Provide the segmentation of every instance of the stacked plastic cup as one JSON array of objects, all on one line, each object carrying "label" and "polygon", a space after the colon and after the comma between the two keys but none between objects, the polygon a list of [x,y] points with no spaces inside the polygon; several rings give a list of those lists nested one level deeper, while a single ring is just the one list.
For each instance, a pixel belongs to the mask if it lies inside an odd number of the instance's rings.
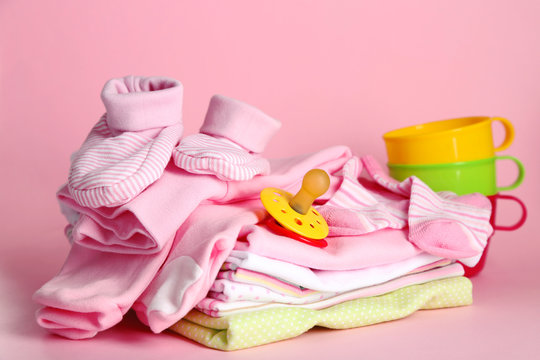
[{"label": "stacked plastic cup", "polygon": [[[501,117],[477,116],[444,120],[406,127],[388,132],[383,136],[388,156],[388,166],[391,177],[401,181],[413,175],[418,177],[435,191],[451,191],[459,195],[478,193],[488,196],[493,205],[492,224],[495,230],[515,230],[524,223],[527,213],[524,203],[512,196],[501,195],[500,192],[514,189],[522,183],[525,172],[523,164],[516,158],[511,156],[499,156],[495,153],[507,149],[514,141],[514,128],[511,122]],[[496,204],[499,199],[512,200],[519,204],[523,212],[520,220],[514,226],[498,226],[495,222]],[[512,161],[517,167],[517,178],[509,185],[501,186],[497,184],[497,163],[502,161]],[[492,122],[499,122],[504,126],[505,134],[503,142],[498,146],[493,145]],[[467,269],[469,276],[479,272],[485,264],[486,248],[483,257],[475,267]]]},{"label": "stacked plastic cup", "polygon": [[[473,267],[465,267],[465,276],[471,277],[477,274],[484,268],[490,241],[496,231],[513,231],[518,229],[525,223],[527,216],[527,209],[525,205],[521,200],[514,196],[509,195],[495,194],[497,195],[488,196],[492,205],[492,212],[490,220],[490,224],[492,225],[494,231],[488,240],[486,247],[478,263]],[[521,209],[521,215],[518,221],[512,225],[500,225],[497,221],[497,203],[501,200],[515,201]]]}]

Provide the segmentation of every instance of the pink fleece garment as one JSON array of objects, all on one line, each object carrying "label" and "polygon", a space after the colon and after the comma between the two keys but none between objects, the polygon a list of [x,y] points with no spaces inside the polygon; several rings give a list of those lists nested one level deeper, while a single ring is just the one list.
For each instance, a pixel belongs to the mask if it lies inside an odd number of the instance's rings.
[{"label": "pink fleece garment", "polygon": [[71,230],[71,240],[89,248],[109,252],[140,254],[149,254],[160,252],[165,244],[176,232],[180,226],[193,210],[204,200],[215,195],[225,196],[227,188],[227,184],[214,177],[190,174],[169,164],[161,178],[133,200],[126,204],[115,208],[104,207],[93,209],[80,206],[72,199],[64,186],[57,194],[59,200],[64,207],[70,208],[80,213],[80,217]]},{"label": "pink fleece garment", "polygon": [[257,223],[264,215],[259,201],[255,200],[231,205],[201,205],[186,221],[177,234],[170,255],[160,271],[133,307],[141,321],[149,326],[155,332],[161,332],[179,320],[206,296],[221,267],[231,250],[244,225]]},{"label": "pink fleece garment", "polygon": [[36,314],[38,324],[53,333],[72,339],[81,339],[93,337],[100,331],[107,329],[117,324],[154,277],[167,255],[173,240],[172,237],[160,253],[149,255],[134,255],[110,253],[106,253],[85,248],[74,243],[59,274],[41,287],[33,296],[34,301],[44,306]]},{"label": "pink fleece garment", "polygon": [[[179,320],[201,300],[207,293],[225,259],[229,254],[246,225],[255,224],[262,217],[257,213],[264,212],[258,196],[262,189],[269,186],[291,189],[299,189],[303,177],[308,170],[318,168],[325,170],[329,173],[333,173],[340,169],[351,156],[350,150],[345,147],[334,147],[313,154],[303,155],[288,159],[277,160],[271,175],[256,177],[249,181],[239,183],[230,181],[227,195],[219,199],[219,203],[226,201],[239,200],[230,205],[209,204],[198,207],[178,232],[171,254],[158,275],[134,306],[139,318],[155,332],[161,332]],[[328,197],[339,184],[339,178],[331,177],[332,184]]]},{"label": "pink fleece garment", "polygon": [[[80,206],[71,200],[65,188],[60,191],[59,198],[66,209],[82,213],[72,230],[73,247],[60,273],[36,292],[34,299],[45,307],[37,313],[38,324],[57,334],[71,338],[88,338],[120,321],[123,315],[152,279],[167,257],[174,235],[180,226],[204,198],[218,197],[220,202],[233,201],[240,195],[255,198],[254,202],[262,209],[257,195],[263,187],[277,184],[285,188],[298,187],[305,172],[312,168],[323,168],[330,172],[337,171],[350,157],[350,150],[345,147],[335,147],[312,154],[277,161],[276,172],[247,186],[223,182],[212,176],[192,175],[171,165],[160,179],[139,196],[129,203],[117,208],[100,208],[91,210]],[[195,223],[189,222],[183,227],[191,236],[177,236],[174,251],[166,262],[175,266],[165,266],[142,299],[149,299],[147,303],[160,303],[161,294],[171,287],[179,291],[186,285],[186,296],[170,300],[164,313],[152,310],[147,321],[144,307],[137,306],[139,317],[153,326],[153,331],[161,331],[177,321],[201,299],[205,296],[219,268],[234,245],[240,225],[251,224],[259,220],[256,214],[241,207],[217,205],[211,206],[211,202],[201,208],[209,208],[208,217],[201,219],[194,214]],[[185,270],[171,277],[172,281],[158,282],[169,277],[167,271],[172,268]],[[81,233],[88,228],[89,234]],[[215,211],[215,217],[210,216]]]},{"label": "pink fleece garment", "polygon": [[[271,160],[273,172],[267,176],[259,176],[244,182],[224,182],[213,176],[191,174],[170,164],[160,179],[138,196],[127,204],[114,208],[103,207],[95,209],[90,209],[80,206],[73,200],[65,186],[60,190],[57,196],[63,207],[81,213],[80,218],[72,228],[72,241],[93,249],[125,253],[148,254],[161,251],[163,245],[177,230],[196,207],[204,200],[216,203],[224,203],[249,199],[257,199],[261,190],[269,186],[282,188],[288,191],[299,190],[304,173],[314,168],[320,168],[330,173],[337,171],[352,156],[350,150],[343,146],[336,146],[311,154],[307,154],[285,159]],[[331,196],[332,192],[339,186],[340,178],[332,177],[332,185],[326,196]]]},{"label": "pink fleece garment", "polygon": [[[262,229],[254,224],[262,217],[257,212],[264,212],[258,200],[230,205],[201,205],[188,219],[178,233],[170,255],[160,272],[141,297],[133,306],[140,320],[151,328],[156,333],[164,330],[180,319],[205,297],[224,261],[234,246],[240,244],[235,240],[239,237],[253,239],[253,229]],[[406,232],[395,230],[382,230],[375,236],[335,238],[332,246],[323,250],[312,247],[291,239],[271,234],[267,237],[255,237],[256,244],[272,250],[280,255],[287,254],[292,263],[304,262],[305,266],[316,268],[320,259],[325,259],[322,266],[331,270],[356,269],[373,265],[387,264],[410,258],[422,252],[408,241]]]},{"label": "pink fleece garment", "polygon": [[213,199],[217,202],[226,202],[232,199],[245,200],[259,198],[260,191],[267,187],[272,187],[281,189],[290,192],[294,194],[300,190],[304,175],[310,170],[316,168],[324,170],[330,175],[330,186],[327,192],[316,201],[316,203],[329,199],[339,187],[343,178],[337,173],[352,156],[351,150],[345,146],[333,146],[313,153],[297,155],[291,157],[275,159],[269,159],[272,171],[268,176],[258,176],[249,181],[241,182],[229,182],[226,196],[220,199]]},{"label": "pink fleece garment", "polygon": [[314,269],[325,270],[351,270],[383,265],[403,261],[423,252],[408,240],[408,230],[385,229],[363,235],[335,237],[327,237],[328,246],[322,249],[305,244],[287,237],[275,234],[262,225],[251,225],[244,228],[245,236],[242,241],[238,241],[235,246],[235,250],[240,250]]}]

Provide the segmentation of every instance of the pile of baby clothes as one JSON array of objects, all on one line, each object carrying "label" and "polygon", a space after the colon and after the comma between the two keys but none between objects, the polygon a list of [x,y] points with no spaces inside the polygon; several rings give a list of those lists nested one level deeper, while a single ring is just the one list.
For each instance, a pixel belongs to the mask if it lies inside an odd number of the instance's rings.
[{"label": "pile of baby clothes", "polygon": [[[154,333],[170,329],[211,347],[228,351],[293,337],[316,325],[334,328],[349,328],[400,318],[417,310],[466,305],[472,302],[472,287],[456,260],[470,266],[477,262],[492,231],[489,221],[491,207],[486,197],[476,194],[459,197],[451,193],[434,193],[415,177],[399,183],[388,177],[371,157],[356,158],[346,146],[334,146],[311,154],[268,160],[260,155],[281,124],[254,107],[223,96],[213,96],[199,133],[182,138],[182,86],[176,79],[129,77],[110,80],[101,93],[107,111],[72,158],[68,182],[57,192],[61,208],[69,223],[65,230],[72,247],[60,272],[35,293],[34,299],[43,306],[37,313],[38,324],[54,333],[73,339],[89,338],[119,322],[130,307]],[[331,227],[327,247],[322,250],[275,233],[264,225],[267,216],[258,197],[261,190],[270,186],[294,193],[299,190],[304,174],[315,167],[330,173],[330,188],[316,205]]]},{"label": "pile of baby clothes", "polygon": [[[472,266],[477,262],[491,230],[489,201],[479,195],[459,197],[451,193],[436,194],[415,177],[400,184],[386,176],[371,157],[358,158],[352,157],[336,175],[340,186],[317,209],[327,219],[330,229],[327,248],[320,249],[272,232],[264,223],[244,227],[206,297],[181,320],[172,326],[172,330],[207,346],[223,350],[234,350],[268,343],[297,336],[315,326],[339,329],[357,327],[405,317],[417,310],[459,306],[472,304],[472,284],[463,275],[463,267],[457,260]],[[368,178],[361,178],[363,168]]]}]

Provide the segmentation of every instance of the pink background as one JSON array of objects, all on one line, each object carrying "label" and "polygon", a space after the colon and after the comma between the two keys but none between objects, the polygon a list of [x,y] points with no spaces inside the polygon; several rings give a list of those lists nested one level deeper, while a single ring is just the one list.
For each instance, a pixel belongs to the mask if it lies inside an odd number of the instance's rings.
[{"label": "pink background", "polygon": [[[1,195],[0,224],[0,358],[73,358],[215,358],[219,356],[236,359],[325,358],[530,358],[539,352],[538,337],[540,330],[540,244],[534,223],[539,220],[540,86],[540,3],[536,1],[455,0],[363,1],[112,1],[5,1],[0,2],[0,133]],[[516,127],[516,141],[505,153],[521,158],[527,170],[524,184],[508,194],[521,198],[529,208],[529,221],[519,231],[495,233],[485,269],[474,280],[475,305],[465,308],[419,312],[407,319],[360,329],[337,331],[316,329],[293,340],[228,354],[213,351],[173,334],[153,335],[130,314],[123,323],[89,341],[70,341],[47,334],[34,323],[32,293],[59,270],[69,248],[62,231],[64,223],[55,199],[55,191],[66,180],[70,154],[79,147],[87,133],[104,110],[98,94],[107,79],[127,75],[169,75],[185,85],[184,112],[186,135],[196,132],[200,126],[211,94],[220,93],[251,103],[284,123],[282,129],[267,149],[267,157],[277,157],[312,151],[334,144],[349,145],[357,155],[371,153],[383,163],[387,160],[381,135],[391,129],[434,120],[471,115],[497,115],[509,118]],[[518,219],[518,206],[510,202],[499,206],[498,223],[509,224]],[[509,183],[516,172],[513,166],[502,164],[499,170],[500,183]],[[495,125],[496,142],[501,142],[501,129]]]}]

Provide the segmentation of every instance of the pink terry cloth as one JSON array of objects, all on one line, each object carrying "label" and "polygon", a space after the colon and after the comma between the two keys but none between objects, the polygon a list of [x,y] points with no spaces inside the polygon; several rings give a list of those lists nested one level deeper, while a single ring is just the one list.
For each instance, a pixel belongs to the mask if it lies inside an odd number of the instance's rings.
[{"label": "pink terry cloth", "polygon": [[[194,209],[203,201],[214,203],[224,203],[243,200],[258,199],[260,191],[266,187],[279,187],[290,191],[299,190],[304,173],[314,168],[320,168],[330,173],[337,171],[352,156],[349,148],[342,146],[335,146],[315,153],[297,156],[292,158],[271,160],[273,172],[269,175],[256,177],[246,182],[224,182],[214,176],[191,174],[171,164],[166,168],[161,178],[128,203],[115,208],[103,207],[91,209],[79,205],[71,197],[66,187],[61,188],[57,196],[65,213],[80,213],[80,217],[74,217],[75,223],[69,227],[72,241],[93,249],[125,253],[147,254],[161,251],[163,245],[178,229]],[[339,177],[331,177],[331,187],[326,196],[330,196],[339,185]]]},{"label": "pink terry cloth", "polygon": [[36,315],[38,324],[53,333],[72,339],[81,339],[93,337],[99,332],[109,328],[120,322],[123,316],[151,281],[167,256],[173,239],[171,238],[161,252],[150,255],[139,255],[108,253],[92,250],[74,243],[60,273],[44,285],[34,294],[33,299],[44,307],[39,310]]},{"label": "pink terry cloth", "polygon": [[[334,174],[352,155],[347,147],[334,147],[316,153],[287,159],[277,160],[270,175],[257,177],[245,182],[227,182],[229,187],[226,195],[218,199],[214,203],[208,202],[199,206],[186,221],[179,230],[169,257],[158,275],[134,306],[139,318],[155,332],[163,331],[180,319],[206,295],[222,264],[234,246],[237,238],[242,235],[245,227],[257,223],[265,213],[259,199],[259,194],[262,189],[270,186],[288,189],[295,188],[299,189],[304,174],[310,169],[319,168]],[[237,200],[227,206],[223,203],[233,200]],[[331,182],[339,180],[335,177],[331,177]],[[338,187],[334,184],[331,189]]]},{"label": "pink terry cloth", "polygon": [[178,80],[162,77],[144,77],[129,76],[110,80],[105,84],[101,96],[107,111],[94,127],[81,147],[72,157],[68,186],[69,191],[73,199],[82,206],[93,208],[105,206],[118,206],[131,200],[161,176],[183,131],[182,118],[182,108],[183,86]]},{"label": "pink terry cloth", "polygon": [[271,138],[281,128],[281,123],[254,107],[234,99],[219,95],[215,95],[211,99],[207,113],[199,134],[192,135],[183,139],[173,153],[174,162],[179,167],[189,172],[197,174],[212,174],[225,181],[243,181],[248,180],[259,174],[267,175],[270,171],[269,161],[259,156]]},{"label": "pink terry cloth", "polygon": [[493,230],[489,221],[491,214],[491,204],[488,198],[478,193],[459,196],[450,192],[443,192],[435,193],[417,177],[413,176],[401,182],[391,178],[385,173],[372,156],[364,156],[362,161],[369,175],[383,188],[410,199],[408,212],[409,240],[423,250],[434,255],[454,259],[474,257],[482,253]]}]

